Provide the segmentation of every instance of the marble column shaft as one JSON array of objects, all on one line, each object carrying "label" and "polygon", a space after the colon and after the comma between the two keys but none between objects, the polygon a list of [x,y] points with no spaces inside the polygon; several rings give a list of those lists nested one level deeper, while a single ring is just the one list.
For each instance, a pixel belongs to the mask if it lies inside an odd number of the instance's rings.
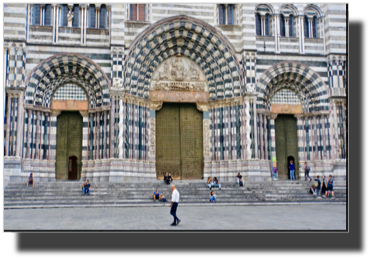
[{"label": "marble column shaft", "polygon": [[18,98],[18,109],[17,120],[17,124],[16,151],[16,155],[17,157],[21,157],[22,145],[23,124],[24,119],[23,110],[23,98],[22,93]]},{"label": "marble column shaft", "polygon": [[264,115],[264,147],[265,145],[264,154],[264,159],[267,160],[268,158],[268,149],[269,151],[268,144],[268,140],[267,135],[268,137],[267,128],[267,115]]},{"label": "marble column shaft", "polygon": [[254,158],[257,159],[258,159],[258,142],[257,125],[257,113],[256,104],[256,100],[257,99],[253,100],[253,110],[254,124],[253,128],[254,134]]},{"label": "marble column shaft", "polygon": [[114,158],[115,157],[114,153],[115,153],[114,147],[115,143],[114,144],[115,135],[114,129],[115,131],[115,98],[111,98],[111,106],[110,131],[110,158]]},{"label": "marble column shaft", "polygon": [[107,111],[104,111],[103,116],[104,114],[103,132],[104,132],[103,149],[103,157],[104,159],[108,158],[107,141]]},{"label": "marble column shaft", "polygon": [[6,100],[7,98],[7,114],[6,125],[7,123],[6,132],[6,148],[5,146],[6,151],[6,155],[9,156],[10,156],[9,150],[10,146],[10,130],[11,124],[10,126],[11,121],[11,117],[10,119],[11,113],[11,98],[12,98],[10,93],[5,94],[7,95]]}]

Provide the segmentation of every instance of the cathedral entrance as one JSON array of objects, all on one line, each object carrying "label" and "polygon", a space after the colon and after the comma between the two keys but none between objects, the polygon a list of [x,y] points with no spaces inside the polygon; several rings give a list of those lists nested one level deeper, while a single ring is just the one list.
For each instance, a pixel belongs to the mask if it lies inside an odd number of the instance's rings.
[{"label": "cathedral entrance", "polygon": [[56,156],[56,179],[62,179],[79,180],[81,172],[82,148],[82,129],[83,119],[79,112],[71,112],[67,111],[61,113],[57,118],[57,133]]},{"label": "cathedral entrance", "polygon": [[164,103],[162,109],[156,112],[156,164],[157,178],[162,179],[166,171],[170,173],[174,179],[201,179],[203,176],[203,168],[204,164],[203,159],[203,119],[202,112],[198,111],[195,104],[187,103]]},{"label": "cathedral entrance", "polygon": [[276,153],[277,161],[278,179],[290,179],[289,164],[290,160],[293,160],[295,168],[295,176],[297,180],[299,168],[298,165],[298,155],[297,132],[297,122],[296,118],[292,115],[287,115],[279,114],[275,122],[275,131]]}]

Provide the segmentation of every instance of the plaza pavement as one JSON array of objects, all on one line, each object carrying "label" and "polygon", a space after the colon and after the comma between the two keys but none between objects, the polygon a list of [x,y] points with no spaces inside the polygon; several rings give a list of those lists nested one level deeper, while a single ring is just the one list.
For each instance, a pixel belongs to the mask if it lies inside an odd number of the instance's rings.
[{"label": "plaza pavement", "polygon": [[173,227],[169,225],[173,220],[170,211],[169,203],[162,206],[140,207],[113,207],[73,208],[17,209],[4,210],[4,230],[10,230],[14,231],[21,230],[346,230],[346,204],[312,204],[248,206],[222,206],[215,204],[196,206],[178,206],[177,214],[181,221],[180,225]]}]

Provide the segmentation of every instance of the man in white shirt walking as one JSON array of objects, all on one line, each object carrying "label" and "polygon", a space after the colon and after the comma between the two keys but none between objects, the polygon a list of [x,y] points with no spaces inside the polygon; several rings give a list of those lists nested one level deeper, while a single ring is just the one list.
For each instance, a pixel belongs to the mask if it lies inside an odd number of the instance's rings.
[{"label": "man in white shirt walking", "polygon": [[174,222],[170,225],[173,226],[175,226],[179,224],[180,222],[179,218],[176,216],[177,206],[178,208],[179,197],[179,193],[174,185],[171,186],[172,192],[172,201],[170,205],[171,208],[170,213],[174,218]]}]

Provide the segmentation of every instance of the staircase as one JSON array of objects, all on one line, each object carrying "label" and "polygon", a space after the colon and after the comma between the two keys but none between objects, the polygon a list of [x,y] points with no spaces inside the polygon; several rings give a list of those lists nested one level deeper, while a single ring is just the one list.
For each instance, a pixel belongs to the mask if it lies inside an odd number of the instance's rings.
[{"label": "staircase", "polygon": [[[160,181],[141,182],[131,183],[91,183],[91,196],[82,196],[81,186],[82,182],[74,181],[59,181],[43,183],[36,182],[34,188],[30,187],[26,188],[26,183],[9,183],[4,190],[4,209],[19,208],[64,207],[72,207],[95,206],[99,207],[114,206],[156,206],[168,204],[171,199],[171,191],[170,186]],[[252,182],[245,182],[244,188],[237,186],[235,182],[221,182],[222,190],[214,189],[217,200],[217,204],[236,204],[303,203],[327,202],[329,203],[346,202],[346,182],[334,182],[334,187],[335,199],[317,199],[308,192],[312,182],[298,181],[282,180],[280,181]],[[208,204],[210,191],[205,182],[180,180],[182,181],[174,181],[180,194],[180,204]],[[152,201],[152,195],[156,188],[160,190],[168,200],[168,203],[156,202]]]}]

